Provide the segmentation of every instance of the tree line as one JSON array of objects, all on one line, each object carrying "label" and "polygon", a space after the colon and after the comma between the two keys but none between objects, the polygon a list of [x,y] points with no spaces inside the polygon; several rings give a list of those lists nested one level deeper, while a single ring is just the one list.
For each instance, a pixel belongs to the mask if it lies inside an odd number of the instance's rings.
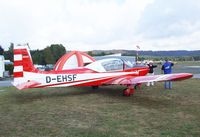
[{"label": "tree line", "polygon": [[161,57],[155,56],[141,56],[143,55],[139,56],[139,60],[141,61],[146,60],[151,60],[158,61],[167,59],[173,61],[200,61],[200,56],[196,55],[192,56],[159,56]]},{"label": "tree line", "polygon": [[[30,50],[34,64],[44,65],[49,64],[55,64],[60,57],[66,53],[66,51],[65,47],[61,44],[52,44],[41,50]],[[149,59],[157,61],[159,60],[163,60],[166,58],[167,58],[174,61],[200,61],[200,55],[197,54],[184,56],[153,56],[143,55],[141,52],[139,55],[139,60],[145,60]],[[8,51],[4,51],[4,50],[0,45],[0,55],[3,54],[5,58],[6,59],[11,60],[13,63],[13,49],[14,45],[15,44],[11,43],[9,48]],[[98,53],[94,53],[93,51],[88,51],[88,54],[92,56],[103,56],[108,55],[113,53],[110,52],[106,52],[102,51]],[[124,56],[136,56],[136,52],[128,52],[128,51],[122,54]],[[179,51],[182,52],[184,51]],[[184,52],[186,52],[185,50]],[[196,52],[198,52],[197,50]],[[148,54],[148,51],[147,52]]]},{"label": "tree line", "polygon": [[[65,47],[61,44],[50,44],[52,45],[48,46],[45,48],[41,50],[37,49],[38,50],[30,50],[30,51],[34,64],[44,65],[51,64],[55,64],[61,56],[65,54],[66,52],[66,51]],[[13,49],[14,45],[12,42],[9,47],[8,51],[4,51],[3,54],[5,59],[8,60],[12,61],[13,63]]]},{"label": "tree line", "polygon": [[[158,61],[168,59],[174,61],[200,61],[200,53],[199,55],[197,54],[192,55],[176,56],[165,56],[161,55],[159,56],[151,55],[147,55],[140,53],[138,57],[139,57],[139,61],[147,60],[151,60]],[[102,56],[114,54],[115,53],[100,51],[102,52],[93,53],[92,51],[88,51],[88,54],[91,56]],[[131,51],[126,51],[128,52],[122,53],[122,56],[136,56],[136,52],[135,51],[129,52]],[[145,52],[144,50],[143,53]],[[165,52],[167,52],[166,50]],[[196,52],[198,52],[197,50]],[[148,51],[147,52],[148,54]]]}]

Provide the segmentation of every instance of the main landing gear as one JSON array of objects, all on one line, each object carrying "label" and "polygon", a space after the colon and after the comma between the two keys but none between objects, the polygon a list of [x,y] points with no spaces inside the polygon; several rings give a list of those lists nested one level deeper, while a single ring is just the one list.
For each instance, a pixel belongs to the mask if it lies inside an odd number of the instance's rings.
[{"label": "main landing gear", "polygon": [[128,86],[127,87],[127,88],[123,90],[123,96],[130,96],[135,93],[135,91],[134,86],[130,85]]},{"label": "main landing gear", "polygon": [[123,90],[123,96],[130,96],[135,93],[136,88],[137,89],[140,89],[141,87],[141,83],[139,83],[135,85],[127,85],[127,88]]},{"label": "main landing gear", "polygon": [[126,88],[125,90],[124,88],[123,95],[124,96],[132,96],[130,95],[134,94],[135,90],[132,88]]},{"label": "main landing gear", "polygon": [[92,89],[95,90],[99,88],[99,86],[92,86]]}]

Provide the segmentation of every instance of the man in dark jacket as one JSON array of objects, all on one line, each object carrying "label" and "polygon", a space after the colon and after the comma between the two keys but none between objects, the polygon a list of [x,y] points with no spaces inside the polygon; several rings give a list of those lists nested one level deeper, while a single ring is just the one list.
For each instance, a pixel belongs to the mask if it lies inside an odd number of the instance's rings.
[{"label": "man in dark jacket", "polygon": [[[147,64],[149,68],[149,72],[148,75],[154,75],[154,68],[158,67],[156,66],[158,65],[154,65],[153,62],[154,61],[151,61]],[[150,86],[154,86],[154,82],[149,82],[145,85]]]},{"label": "man in dark jacket", "polygon": [[[164,73],[165,74],[171,74],[172,72],[172,67],[175,65],[171,62],[170,62],[166,59],[164,64],[163,64],[161,69]],[[170,81],[166,81],[164,86],[166,90],[167,89],[172,89],[172,82]]]}]

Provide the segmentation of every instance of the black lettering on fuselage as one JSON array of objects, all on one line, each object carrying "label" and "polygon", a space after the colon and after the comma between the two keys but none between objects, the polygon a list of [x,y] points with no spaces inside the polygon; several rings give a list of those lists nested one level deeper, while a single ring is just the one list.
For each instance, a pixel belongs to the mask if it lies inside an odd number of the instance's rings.
[{"label": "black lettering on fuselage", "polygon": [[50,83],[51,81],[51,77],[50,76],[46,76],[46,83]]},{"label": "black lettering on fuselage", "polygon": [[62,82],[61,75],[58,75],[57,78],[57,82]]},{"label": "black lettering on fuselage", "polygon": [[62,78],[63,82],[67,82],[67,75],[62,75]]},{"label": "black lettering on fuselage", "polygon": [[68,75],[68,77],[67,77],[69,82],[72,81],[72,75]]},{"label": "black lettering on fuselage", "polygon": [[77,74],[74,74],[73,77],[73,82],[76,78]]},{"label": "black lettering on fuselage", "polygon": [[77,74],[70,74],[68,75],[64,75],[50,76],[46,76],[46,83],[57,82],[70,82],[75,81],[76,77],[77,79]]}]

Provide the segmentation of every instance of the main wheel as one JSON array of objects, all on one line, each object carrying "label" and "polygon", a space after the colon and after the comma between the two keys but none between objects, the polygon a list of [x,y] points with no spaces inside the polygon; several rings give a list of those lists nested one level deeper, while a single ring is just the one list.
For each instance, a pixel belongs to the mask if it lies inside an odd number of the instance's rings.
[{"label": "main wheel", "polygon": [[139,83],[135,85],[134,88],[135,89],[140,89],[142,84],[140,83]]},{"label": "main wheel", "polygon": [[123,96],[129,96],[133,94],[134,93],[134,89],[132,88],[126,88],[123,92]]},{"label": "main wheel", "polygon": [[92,86],[92,90],[93,89],[95,90],[99,88],[99,86]]}]

